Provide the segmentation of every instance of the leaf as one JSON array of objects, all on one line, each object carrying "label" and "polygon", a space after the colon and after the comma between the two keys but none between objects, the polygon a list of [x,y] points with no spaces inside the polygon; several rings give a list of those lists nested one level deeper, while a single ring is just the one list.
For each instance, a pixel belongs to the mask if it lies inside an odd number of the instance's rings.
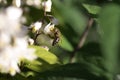
[{"label": "leaf", "polygon": [[101,9],[101,7],[97,5],[83,4],[85,3],[81,4],[87,9],[89,13],[94,14],[98,14]]},{"label": "leaf", "polygon": [[57,56],[52,53],[46,50],[45,49],[38,46],[31,46],[36,49],[36,52],[35,52],[38,57],[43,60],[50,64],[55,64],[59,63],[59,61],[57,57],[55,57]]},{"label": "leaf", "polygon": [[30,63],[32,65],[42,65],[42,62],[41,62],[37,60],[32,61],[24,60],[24,63]]},{"label": "leaf", "polygon": [[[79,51],[84,53],[83,54],[83,55],[88,56],[102,56],[101,53],[101,51],[100,44],[95,42],[90,42],[88,43],[82,47]],[[82,53],[81,52],[81,54],[82,54]]]},{"label": "leaf", "polygon": [[104,69],[103,63],[104,61],[103,57],[101,53],[101,51],[100,44],[95,42],[92,42],[88,43],[81,48],[76,55],[76,62],[82,63],[86,62],[85,63],[93,64],[102,69]]},{"label": "leaf", "polygon": [[65,36],[62,35],[61,37],[61,41],[59,43],[60,47],[61,47],[66,50],[71,51],[73,51],[73,48],[70,42],[68,42],[70,41],[66,39]]},{"label": "leaf", "polygon": [[[91,80],[101,80],[100,77],[103,71],[102,70],[98,68],[93,65],[91,65],[80,63],[82,64],[78,63],[75,63],[71,64],[67,64],[56,68],[52,70],[48,71],[45,72],[40,74],[42,78],[43,77],[64,77],[62,78],[66,77],[75,78],[73,77],[77,78]],[[96,74],[97,72],[97,76]]]},{"label": "leaf", "polygon": [[113,76],[117,71],[118,67],[117,69],[118,54],[118,50],[119,38],[120,22],[120,6],[119,6],[115,4],[111,4],[107,5],[104,7],[103,8],[100,13],[101,13],[100,16],[100,18],[99,18],[101,30],[103,31],[101,42],[102,50],[105,61],[104,63],[105,67],[108,72],[109,74],[110,72],[109,77],[110,79],[108,80],[112,80]]},{"label": "leaf", "polygon": [[33,71],[28,71],[24,72],[21,72],[20,75],[24,76],[26,78],[32,76],[32,77],[36,75],[35,74]]},{"label": "leaf", "polygon": [[[38,58],[36,60],[32,61],[27,61],[27,60],[23,62],[25,62],[23,70],[24,73],[24,69],[26,71],[26,69],[30,69],[31,70],[37,72],[43,72],[44,71],[52,68],[59,65],[61,63],[57,60],[59,59],[52,53],[46,50],[45,49],[38,46],[29,46],[35,49],[37,51],[35,52]],[[25,76],[29,76],[29,74],[23,73]],[[27,70],[28,71],[30,70]]]}]

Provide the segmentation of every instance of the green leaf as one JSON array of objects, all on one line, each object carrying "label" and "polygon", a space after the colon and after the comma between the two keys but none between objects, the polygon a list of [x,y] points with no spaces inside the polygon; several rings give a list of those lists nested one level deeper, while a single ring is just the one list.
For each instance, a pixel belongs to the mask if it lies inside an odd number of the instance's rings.
[{"label": "green leaf", "polygon": [[62,34],[61,39],[61,41],[59,43],[60,47],[61,47],[66,50],[71,51],[73,51],[73,48],[71,44],[66,38],[66,36],[65,38]]},{"label": "green leaf", "polygon": [[101,9],[101,7],[97,5],[83,4],[85,3],[81,4],[87,9],[89,13],[94,14],[98,14]]},{"label": "green leaf", "polygon": [[19,74],[26,78],[32,76],[32,77],[36,75],[35,74],[33,71],[25,71],[27,72],[22,72]]},{"label": "green leaf", "polygon": [[36,49],[36,52],[35,52],[38,57],[43,60],[50,64],[55,64],[59,63],[59,61],[57,57],[57,56],[50,52],[46,50],[45,49],[38,46],[31,46]]},{"label": "green leaf", "polygon": [[99,43],[91,42],[92,43],[88,43],[82,47],[79,51],[76,56],[76,62],[85,63],[83,62],[87,63],[85,62],[90,63],[96,65],[98,67],[102,68],[103,70],[103,64],[104,60],[102,55],[101,52],[100,44]]},{"label": "green leaf", "polygon": [[116,73],[118,68],[117,69],[118,54],[118,50],[119,38],[120,22],[120,6],[114,4],[110,4],[108,5],[107,5],[104,7],[103,8],[101,12],[100,11],[101,15],[100,13],[100,18],[99,18],[101,30],[103,31],[101,42],[102,49],[104,58],[105,60],[104,64],[106,69],[108,72],[109,73],[110,73],[109,77],[110,79],[108,80],[112,80],[113,75]]},{"label": "green leaf", "polygon": [[[59,59],[52,53],[46,50],[45,49],[38,46],[30,46],[30,47],[35,49],[37,51],[35,52],[38,58],[35,60],[31,62],[32,61],[27,61],[27,60],[23,62],[27,63],[23,66],[25,66],[25,68],[27,68],[36,72],[43,72],[44,71],[52,68],[59,65],[61,63],[57,60]],[[26,74],[25,72],[24,74]],[[27,74],[26,76],[28,76]]]},{"label": "green leaf", "polygon": [[24,60],[24,63],[30,63],[32,65],[42,65],[42,62],[41,62],[37,60],[32,61]]},{"label": "green leaf", "polygon": [[67,64],[56,68],[52,70],[48,71],[45,72],[40,74],[42,78],[43,77],[66,77],[75,78],[73,77],[77,78],[91,80],[103,80],[99,77],[102,75],[103,71],[102,70],[98,68],[93,65],[86,64],[80,63],[82,64],[78,63],[74,63],[72,64]]}]

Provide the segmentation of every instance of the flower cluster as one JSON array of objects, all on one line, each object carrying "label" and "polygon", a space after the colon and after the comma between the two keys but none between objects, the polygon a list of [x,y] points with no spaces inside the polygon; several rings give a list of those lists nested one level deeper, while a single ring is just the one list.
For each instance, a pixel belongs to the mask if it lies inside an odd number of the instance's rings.
[{"label": "flower cluster", "polygon": [[[21,72],[20,71],[20,67],[19,69],[20,64],[23,59],[26,60],[26,59],[31,61],[37,58],[37,57],[34,53],[34,49],[32,48],[28,48],[28,45],[37,44],[42,47],[46,49],[47,50],[49,50],[49,47],[55,45],[59,40],[59,34],[58,36],[59,30],[54,26],[58,24],[58,23],[57,19],[52,16],[47,14],[51,12],[52,1],[50,0],[16,0],[12,0],[12,3],[10,3],[14,6],[10,6],[6,8],[0,10],[0,73],[8,73],[13,76],[17,73]],[[39,7],[43,9],[44,11],[44,19],[40,20],[42,21],[37,21],[30,26],[29,28],[22,25],[22,20],[23,18],[27,19],[26,18],[22,16],[23,10],[25,9],[20,8],[22,5],[22,3],[28,5],[36,7]],[[30,39],[27,34],[27,32],[30,28],[31,31],[29,32],[31,32],[35,35],[34,38],[35,39]],[[5,5],[7,1],[5,0],[1,0],[0,3],[0,4],[4,3]],[[45,19],[46,17],[49,18],[49,21],[48,21]]]},{"label": "flower cluster", "polygon": [[13,0],[13,5],[17,6],[15,7],[20,7],[22,4],[23,1],[26,5],[33,6],[39,8],[44,8],[46,12],[51,12],[52,1],[50,0]]},{"label": "flower cluster", "polygon": [[51,12],[52,3],[51,0],[49,0],[41,2],[44,12],[44,17],[49,19],[49,21],[45,20],[47,19],[42,19],[39,21],[34,22],[36,23],[31,24],[30,28],[33,33],[35,34],[35,40],[34,38],[35,42],[34,40],[35,44],[36,44],[46,49],[46,50],[50,50],[48,49],[53,46],[57,43],[59,42],[59,35],[60,31],[54,26],[57,25],[58,25],[58,21],[53,15],[49,15],[48,12]]},{"label": "flower cluster", "polygon": [[22,13],[22,9],[15,7],[12,6],[5,9],[6,10],[1,10],[0,13],[0,72],[3,73],[10,73],[12,76],[16,74],[16,72],[20,72],[19,65],[21,61],[21,60],[25,59],[29,60],[33,60],[36,59],[36,55],[34,53],[34,49],[30,48],[28,48],[27,38],[26,33],[26,29],[20,24],[20,20]]}]

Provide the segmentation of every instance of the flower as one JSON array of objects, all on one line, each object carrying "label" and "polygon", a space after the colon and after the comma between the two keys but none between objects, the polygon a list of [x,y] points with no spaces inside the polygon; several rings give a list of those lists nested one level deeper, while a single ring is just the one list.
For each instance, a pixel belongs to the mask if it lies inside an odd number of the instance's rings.
[{"label": "flower", "polygon": [[45,12],[51,12],[52,1],[51,0],[47,0],[47,1],[42,2],[42,6],[44,7]]},{"label": "flower", "polygon": [[23,12],[21,8],[19,8],[11,6],[12,7],[8,7],[6,10],[6,14],[8,18],[12,20],[17,20],[15,19],[19,20],[20,16],[21,18],[22,12]]},{"label": "flower", "polygon": [[41,6],[40,7],[42,0],[25,0],[27,5],[34,6],[38,8],[42,7]]},{"label": "flower", "polygon": [[20,18],[22,14],[22,10],[20,8],[12,7],[8,7],[8,8],[4,10],[6,11],[1,11],[0,14],[0,72],[3,73],[8,73],[13,76],[15,75],[15,74],[20,72],[19,63],[24,59],[30,60],[31,61],[37,58],[37,57],[34,53],[34,49],[30,48],[28,48],[27,37],[24,33],[26,33],[26,30],[23,28],[22,27],[20,23]]},{"label": "flower", "polygon": [[44,31],[45,34],[51,34],[53,29],[54,29],[55,24],[49,23],[49,24],[45,26]]},{"label": "flower", "polygon": [[23,59],[32,60],[36,58],[37,57],[33,54],[34,50],[32,49],[27,48],[26,44],[25,46],[26,42],[20,41],[22,42],[18,41],[17,43],[19,43],[15,45],[17,46],[14,46],[14,47],[10,45],[6,47],[0,51],[0,72],[5,73],[9,73],[13,76],[17,73],[15,72],[20,72],[19,66],[18,65],[21,61]]},{"label": "flower", "polygon": [[19,8],[18,8],[11,6],[12,7],[7,7],[9,8],[5,9],[4,13],[3,11],[1,11],[0,16],[0,31],[5,33],[6,34],[10,36],[10,35],[14,36],[12,35],[16,36],[14,35],[18,36],[21,32],[22,31],[21,28],[20,22],[20,18],[22,14],[22,10]]},{"label": "flower", "polygon": [[13,5],[17,6],[15,7],[20,7],[21,5],[21,0],[13,0]]},{"label": "flower", "polygon": [[40,31],[39,30],[42,26],[42,22],[37,21],[38,22],[34,22],[36,23],[32,24],[30,28],[31,28],[33,33],[38,32],[36,31]]}]

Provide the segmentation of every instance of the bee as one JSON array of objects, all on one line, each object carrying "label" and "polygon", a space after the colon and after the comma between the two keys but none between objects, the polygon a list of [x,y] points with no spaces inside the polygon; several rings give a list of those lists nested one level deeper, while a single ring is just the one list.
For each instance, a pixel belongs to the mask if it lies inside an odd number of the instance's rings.
[{"label": "bee", "polygon": [[60,40],[60,33],[59,29],[55,28],[54,29],[54,39],[52,43],[52,46],[55,46]]}]

